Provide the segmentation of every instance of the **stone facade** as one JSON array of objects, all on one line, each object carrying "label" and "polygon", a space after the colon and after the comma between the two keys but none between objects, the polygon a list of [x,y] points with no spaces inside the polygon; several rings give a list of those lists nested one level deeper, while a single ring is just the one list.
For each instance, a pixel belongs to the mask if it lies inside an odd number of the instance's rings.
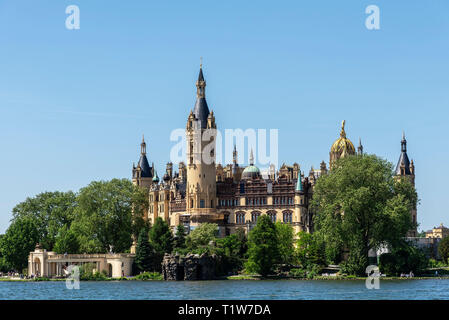
[{"label": "stone facade", "polygon": [[181,256],[176,254],[165,254],[162,264],[162,273],[165,280],[174,280],[178,281],[183,280],[211,280],[217,278],[215,273],[217,262],[217,256],[213,255],[210,256],[205,254],[200,255],[196,254],[189,254],[185,256]]},{"label": "stone facade", "polygon": [[95,264],[95,271],[101,272],[105,272],[108,277],[119,278],[123,276],[127,277],[132,275],[132,265],[134,258],[134,254],[58,254],[54,252],[43,249],[37,243],[35,250],[30,253],[28,260],[28,276],[55,277],[63,277],[67,276],[67,269],[70,265],[81,266],[84,264]]}]

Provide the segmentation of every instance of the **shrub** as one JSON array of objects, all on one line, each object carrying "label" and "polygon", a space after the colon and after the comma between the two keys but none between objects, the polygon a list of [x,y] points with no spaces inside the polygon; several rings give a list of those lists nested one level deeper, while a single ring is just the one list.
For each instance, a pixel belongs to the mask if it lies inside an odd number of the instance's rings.
[{"label": "shrub", "polygon": [[163,280],[163,277],[161,273],[155,272],[144,272],[134,277],[138,280]]}]

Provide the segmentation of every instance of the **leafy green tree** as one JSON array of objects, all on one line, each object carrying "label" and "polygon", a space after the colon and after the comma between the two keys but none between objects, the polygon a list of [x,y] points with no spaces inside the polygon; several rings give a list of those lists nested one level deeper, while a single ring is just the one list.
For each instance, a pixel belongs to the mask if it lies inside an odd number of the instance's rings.
[{"label": "leafy green tree", "polygon": [[148,235],[148,231],[144,227],[140,233],[138,239],[136,249],[136,254],[134,262],[136,266],[138,271],[141,272],[149,271],[153,270],[154,256],[153,249],[149,241]]},{"label": "leafy green tree", "polygon": [[249,235],[248,246],[248,260],[244,267],[250,272],[255,272],[263,276],[266,276],[273,272],[274,264],[279,260],[279,253],[278,238],[275,226],[269,217],[265,215],[261,215],[258,219],[256,226],[251,231]]},{"label": "leafy green tree", "polygon": [[5,265],[9,266],[18,271],[22,271],[27,265],[29,253],[35,249],[35,245],[39,240],[40,235],[36,224],[31,217],[27,217],[17,218],[11,223],[1,241],[1,248],[0,248],[4,261]]},{"label": "leafy green tree", "polygon": [[167,222],[162,219],[163,218],[158,217],[149,232],[150,240],[156,252],[163,254],[166,253],[171,253],[173,249],[173,235]]},{"label": "leafy green tree", "polygon": [[238,228],[237,228],[234,234],[236,235],[239,245],[239,251],[238,253],[239,257],[244,258],[245,258],[247,253],[248,247],[248,241],[247,236],[244,229],[240,227]]},{"label": "leafy green tree", "polygon": [[440,242],[438,247],[438,251],[444,263],[449,263],[449,237],[444,237]]},{"label": "leafy green tree", "polygon": [[235,273],[240,270],[243,266],[242,244],[238,234],[233,234],[216,240],[216,248],[212,249],[213,253],[217,254],[220,259],[218,274],[224,275],[230,273]]},{"label": "leafy green tree", "polygon": [[279,260],[278,262],[282,264],[290,264],[294,262],[294,230],[290,224],[285,224],[281,222],[276,222],[275,225],[278,241]]},{"label": "leafy green tree", "polygon": [[54,247],[54,251],[61,254],[66,253],[71,254],[78,253],[79,249],[79,245],[77,237],[75,233],[72,229],[68,229],[67,226],[63,226],[56,237],[56,241]]},{"label": "leafy green tree", "polygon": [[183,225],[181,224],[180,223],[177,227],[176,236],[175,234],[174,243],[174,248],[177,249],[184,249],[186,246],[186,242],[185,229]]},{"label": "leafy green tree", "polygon": [[428,265],[428,260],[425,255],[423,251],[411,245],[404,240],[400,245],[392,249],[391,252],[382,254],[379,260],[379,267],[381,272],[391,276],[397,276],[403,273],[408,273],[411,271],[417,275],[421,275]]},{"label": "leafy green tree", "polygon": [[296,242],[295,256],[299,264],[304,268],[308,268],[313,265],[324,265],[326,260],[325,255],[324,249],[324,245],[320,238],[318,234],[314,233],[313,234],[305,232],[299,232]]},{"label": "leafy green tree", "polygon": [[13,215],[13,221],[27,217],[31,218],[35,222],[39,235],[39,241],[43,248],[51,251],[56,241],[56,237],[61,227],[65,226],[69,227],[74,218],[74,210],[76,206],[76,194],[71,191],[68,192],[47,192],[41,193],[34,197],[28,198],[14,207],[12,211]]},{"label": "leafy green tree", "polygon": [[209,252],[211,247],[209,245],[210,241],[215,241],[217,235],[218,225],[211,223],[203,223],[192,231],[186,238],[186,243],[188,250],[192,251],[196,251]]},{"label": "leafy green tree", "polygon": [[404,179],[398,180],[393,177],[393,169],[392,164],[373,155],[365,155],[363,156],[350,156],[339,159],[328,175],[323,176],[318,179],[314,189],[313,207],[316,213],[314,220],[315,228],[322,236],[326,244],[348,249],[350,263],[359,265],[353,269],[358,275],[363,275],[368,262],[368,251],[379,247],[384,244],[388,244],[394,247],[398,245],[412,225],[410,210],[417,204],[417,195],[412,185]]},{"label": "leafy green tree", "polygon": [[165,253],[171,253],[173,249],[173,241],[174,243],[173,235],[167,222],[162,219],[163,218],[158,217],[151,228],[149,234],[150,242],[155,251],[154,256],[154,270],[161,272],[161,264]]},{"label": "leafy green tree", "polygon": [[130,248],[132,244],[132,237],[137,238],[137,229],[143,225],[143,216],[146,199],[145,195],[139,187],[135,186],[127,179],[113,179],[110,181],[97,181],[91,182],[88,186],[81,189],[77,198],[78,206],[75,211],[76,215],[75,219],[72,224],[72,228],[78,238],[81,252],[92,253],[104,253],[112,250],[114,252],[127,252]]}]

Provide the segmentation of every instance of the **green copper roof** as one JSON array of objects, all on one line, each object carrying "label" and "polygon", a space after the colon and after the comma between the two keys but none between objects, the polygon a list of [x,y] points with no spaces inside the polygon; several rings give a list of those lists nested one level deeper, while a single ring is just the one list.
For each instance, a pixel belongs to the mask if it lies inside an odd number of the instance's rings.
[{"label": "green copper roof", "polygon": [[301,192],[303,191],[303,186],[301,180],[301,173],[299,170],[298,175],[298,177],[296,187],[296,191]]},{"label": "green copper roof", "polygon": [[248,179],[259,178],[260,176],[260,169],[253,165],[250,165],[245,168],[242,173],[242,179]]},{"label": "green copper roof", "polygon": [[157,172],[155,172],[155,175],[152,180],[154,182],[159,182],[159,178],[157,174]]}]

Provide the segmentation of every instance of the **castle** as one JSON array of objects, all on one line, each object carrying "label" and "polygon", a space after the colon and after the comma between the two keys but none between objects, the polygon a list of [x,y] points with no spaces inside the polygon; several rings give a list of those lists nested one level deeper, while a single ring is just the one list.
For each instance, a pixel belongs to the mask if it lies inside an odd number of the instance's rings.
[{"label": "castle", "polygon": [[[244,228],[247,233],[252,229],[261,215],[268,215],[273,222],[279,221],[291,224],[296,234],[300,231],[313,232],[313,212],[309,204],[311,200],[315,183],[319,176],[327,174],[328,170],[325,161],[321,162],[319,170],[311,169],[308,175],[301,172],[299,164],[295,163],[291,166],[283,164],[277,172],[271,170],[267,176],[263,176],[254,162],[251,150],[249,166],[243,167],[237,163],[237,151],[234,146],[233,163],[223,166],[215,163],[215,136],[213,132],[217,128],[213,111],[209,110],[205,95],[206,83],[201,65],[196,85],[197,89],[197,98],[193,111],[188,115],[186,129],[187,156],[186,163],[180,162],[178,166],[178,172],[174,172],[172,162],[167,163],[165,172],[161,181],[153,164],[150,166],[146,153],[146,143],[142,139],[140,160],[137,165],[133,165],[132,174],[133,183],[148,190],[149,207],[143,216],[153,224],[157,217],[163,218],[174,229],[181,223],[188,232],[204,222],[216,223],[219,228],[219,235],[224,236],[234,233],[237,228]],[[360,141],[356,152],[354,145],[346,136],[345,122],[343,120],[339,137],[331,146],[329,157],[329,167],[331,168],[337,159],[348,155],[363,154],[363,147]],[[396,177],[406,177],[415,185],[415,170],[413,161],[409,161],[406,148],[406,141],[404,135],[401,144],[401,154],[395,171]],[[411,212],[412,221],[416,223],[416,207]],[[208,162],[203,160],[205,152],[213,161]],[[409,231],[408,236],[416,236],[416,228]],[[205,142],[203,134],[208,131],[208,138]]]}]

